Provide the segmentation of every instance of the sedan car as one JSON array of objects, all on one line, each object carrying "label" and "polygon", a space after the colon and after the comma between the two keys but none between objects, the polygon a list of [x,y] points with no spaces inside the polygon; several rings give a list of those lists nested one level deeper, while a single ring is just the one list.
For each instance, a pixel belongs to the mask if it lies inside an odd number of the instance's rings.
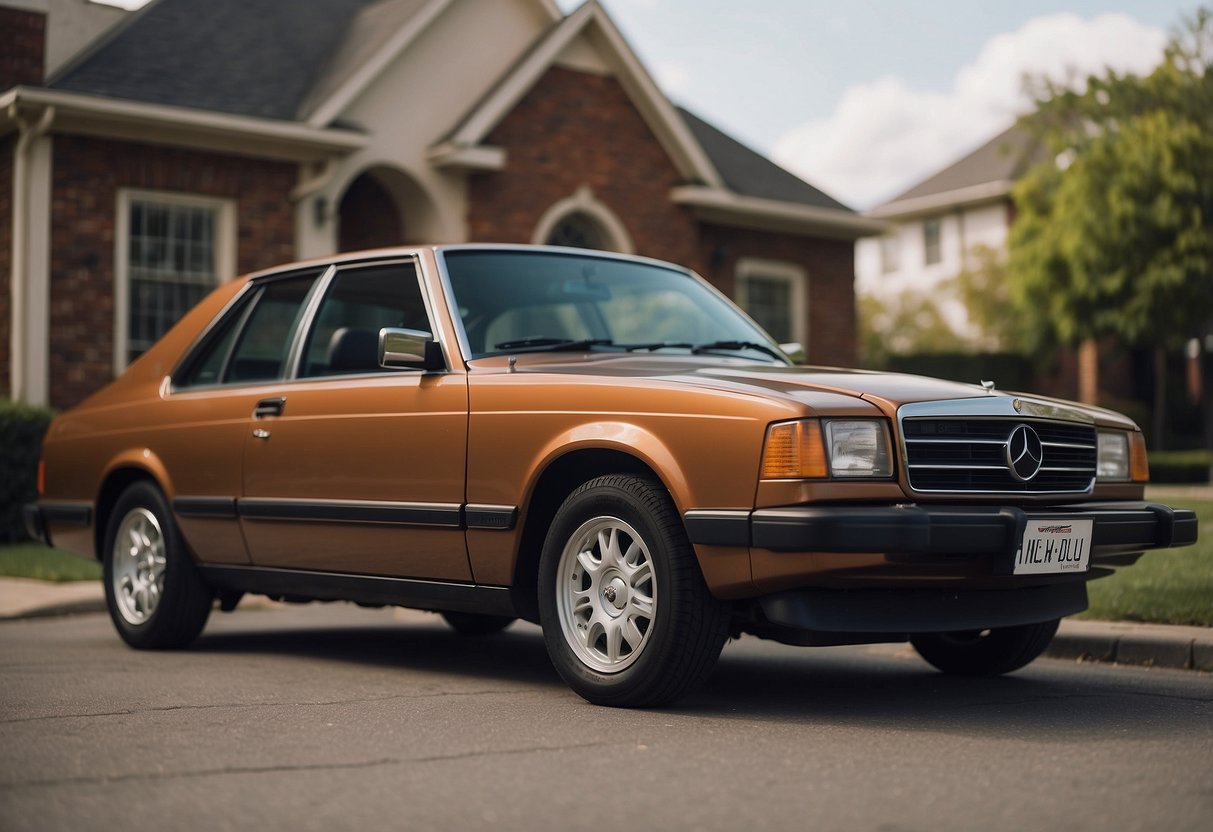
[{"label": "sedan car", "polygon": [[1143,436],[1133,421],[1107,410],[920,377],[794,365],[756,324],[692,271],[662,262],[579,250],[512,246],[439,246],[357,253],[257,273],[218,288],[113,383],[54,421],[44,442],[40,501],[25,508],[27,523],[40,538],[103,563],[108,607],[120,637],[136,648],[176,647],[197,638],[214,606],[231,611],[245,592],[292,601],[339,600],[440,611],[460,633],[491,633],[519,618],[540,623],[553,665],[573,689],[594,703],[640,707],[672,701],[706,678],[727,638],[745,633],[806,646],[906,640],[944,673],[999,674],[1020,668],[1044,651],[1061,618],[1087,607],[1086,582],[1134,562],[1144,550],[1193,543],[1197,532],[1194,513],[1142,501],[1148,474]]}]

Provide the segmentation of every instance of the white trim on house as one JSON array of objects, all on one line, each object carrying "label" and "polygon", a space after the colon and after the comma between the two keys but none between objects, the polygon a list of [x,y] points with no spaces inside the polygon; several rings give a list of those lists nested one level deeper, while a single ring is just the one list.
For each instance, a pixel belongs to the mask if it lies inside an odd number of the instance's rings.
[{"label": "white trim on house", "polygon": [[866,215],[872,218],[906,220],[925,214],[936,213],[949,209],[956,209],[984,202],[995,201],[1010,196],[1014,182],[1009,180],[997,181],[885,204],[869,211]]},{"label": "white trim on house", "polygon": [[733,226],[851,240],[861,237],[884,233],[891,227],[887,222],[842,210],[805,205],[762,198],[742,196],[722,189],[691,185],[675,187],[670,191],[672,202],[691,208],[699,219],[720,222]]},{"label": "white trim on house", "polygon": [[719,175],[682,120],[657,86],[600,5],[590,0],[563,20],[467,115],[444,143],[459,148],[477,147],[497,124],[511,111],[548,68],[557,63],[561,55],[574,39],[583,33],[599,38],[606,59],[613,67],[621,84],[684,178],[724,187]]},{"label": "white trim on house", "polygon": [[800,345],[807,353],[808,343],[808,276],[802,267],[791,262],[749,257],[738,259],[735,270],[735,298],[738,305],[749,314],[748,286],[751,279],[759,278],[786,283],[789,287],[790,302],[788,306],[791,342]]},{"label": "white trim on house", "polygon": [[113,366],[116,377],[126,368],[129,343],[130,305],[129,249],[130,241],[130,208],[132,200],[143,200],[168,205],[209,208],[216,211],[214,244],[215,248],[214,257],[216,285],[233,280],[237,272],[237,213],[235,200],[180,192],[130,188],[119,188],[116,201],[114,252],[114,317]]},{"label": "white trim on house", "polygon": [[504,170],[507,160],[507,152],[504,148],[486,145],[471,146],[457,145],[452,142],[445,142],[428,149],[427,158],[433,167],[470,172],[492,172]]},{"label": "white trim on house", "polygon": [[303,124],[101,97],[64,91],[18,86],[0,94],[0,136],[10,131],[14,113],[26,108],[55,107],[56,114],[55,130],[128,140],[167,143],[180,147],[237,152],[246,155],[294,161],[313,161],[335,153],[348,153],[367,146],[368,136],[351,130],[312,127]]},{"label": "white trim on house", "polygon": [[532,236],[532,243],[539,245],[546,244],[548,237],[561,220],[573,214],[583,214],[593,219],[609,239],[605,241],[609,246],[609,250],[626,254],[635,254],[634,244],[625,226],[609,207],[597,200],[588,185],[582,185],[573,195],[554,204],[546,211],[537,224]]}]

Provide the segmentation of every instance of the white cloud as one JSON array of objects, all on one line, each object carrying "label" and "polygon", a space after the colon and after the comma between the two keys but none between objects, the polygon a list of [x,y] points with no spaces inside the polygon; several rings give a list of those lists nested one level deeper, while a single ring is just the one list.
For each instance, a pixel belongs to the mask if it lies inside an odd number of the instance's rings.
[{"label": "white cloud", "polygon": [[686,93],[691,84],[691,74],[687,66],[681,62],[671,61],[663,61],[656,66],[654,74],[659,85],[665,93],[677,96]]},{"label": "white cloud", "polygon": [[1034,18],[1015,32],[995,36],[985,43],[975,62],[959,69],[949,90],[941,92],[912,88],[894,75],[851,86],[843,94],[831,116],[796,127],[777,140],[773,155],[781,164],[855,207],[866,208],[898,193],[994,135],[1031,105],[1023,87],[1023,77],[1044,75],[1062,81],[1072,72],[1081,77],[1109,68],[1146,73],[1159,61],[1167,37],[1161,29],[1144,25],[1123,14],[1108,14],[1085,20],[1071,13]]}]

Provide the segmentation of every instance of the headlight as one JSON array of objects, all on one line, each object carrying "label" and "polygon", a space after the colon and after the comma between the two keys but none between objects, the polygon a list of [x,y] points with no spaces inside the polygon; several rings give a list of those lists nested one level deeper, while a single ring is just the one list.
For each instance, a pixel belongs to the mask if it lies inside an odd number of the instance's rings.
[{"label": "headlight", "polygon": [[832,420],[825,423],[831,475],[835,477],[889,477],[893,472],[887,437],[883,422],[876,420]]},{"label": "headlight", "polygon": [[1149,482],[1148,458],[1144,437],[1140,431],[1129,432],[1121,431],[1100,431],[1098,435],[1097,468],[1097,480],[1108,482]]},{"label": "headlight", "polygon": [[763,452],[761,475],[763,479],[823,479],[827,477],[848,478],[883,478],[892,476],[892,461],[887,430],[882,420],[823,420],[810,419],[776,424],[769,426]]},{"label": "headlight", "polygon": [[1128,481],[1130,476],[1129,441],[1127,433],[1120,431],[1101,431],[1098,435],[1097,466],[1097,478],[1106,481]]}]

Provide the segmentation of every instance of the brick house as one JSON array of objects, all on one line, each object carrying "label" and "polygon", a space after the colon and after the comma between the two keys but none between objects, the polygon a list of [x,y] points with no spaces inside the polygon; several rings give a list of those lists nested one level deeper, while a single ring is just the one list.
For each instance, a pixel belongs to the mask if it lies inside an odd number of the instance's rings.
[{"label": "brick house", "polygon": [[48,61],[48,53],[66,49],[59,17],[92,5],[83,0],[0,0],[0,284],[0,395],[66,408],[109,381],[216,283],[270,265],[352,249],[417,242],[532,242],[597,247],[686,263],[740,302],[779,340],[801,342],[814,363],[851,363],[855,352],[854,241],[882,228],[665,99],[600,5],[592,0],[566,16],[547,0],[161,0],[116,20],[96,18],[92,42],[76,17],[77,54]]}]

